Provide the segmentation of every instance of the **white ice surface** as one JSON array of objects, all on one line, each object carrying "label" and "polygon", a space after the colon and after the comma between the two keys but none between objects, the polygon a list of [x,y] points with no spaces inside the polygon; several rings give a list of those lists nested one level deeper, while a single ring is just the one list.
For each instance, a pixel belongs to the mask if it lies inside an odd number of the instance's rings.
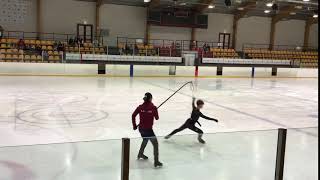
[{"label": "white ice surface", "polygon": [[[180,78],[138,78],[68,77],[0,77],[0,146],[8,146],[42,144],[81,141],[116,139],[124,137],[139,137],[138,132],[132,130],[131,119],[131,113],[142,101],[143,94],[150,91],[154,96],[154,104],[159,104],[187,81],[193,81],[195,86],[194,96],[205,100],[205,106],[202,112],[208,116],[214,117],[220,120],[218,124],[204,120],[200,120],[204,133],[277,129],[281,127],[290,128],[318,127],[318,79],[249,79],[245,78],[233,79],[202,79]],[[174,163],[182,160],[187,156],[193,156],[192,163],[202,163],[203,154],[207,154],[207,159],[211,161],[223,161],[224,165],[212,164],[212,170],[220,172],[212,175],[212,179],[223,179],[230,180],[235,178],[229,171],[241,170],[242,164],[235,164],[231,166],[228,161],[238,161],[249,152],[257,153],[258,158],[248,158],[247,166],[257,168],[255,174],[237,179],[270,179],[270,172],[265,169],[273,170],[273,161],[275,150],[276,131],[265,131],[268,135],[264,138],[264,133],[253,136],[245,133],[222,135],[205,135],[209,142],[205,147],[197,147],[195,139],[178,137],[166,141],[160,140],[161,155],[167,166],[162,174],[151,169],[147,170],[149,166],[133,162],[132,179],[143,180],[140,176],[152,176],[155,180],[169,179],[173,172],[178,173],[180,168],[193,168],[188,166]],[[159,109],[160,120],[155,123],[154,130],[159,137],[165,135],[179,126],[190,116],[192,92],[187,86]],[[3,149],[0,154],[0,168],[24,164],[37,174],[32,179],[39,179],[50,176],[54,179],[69,179],[65,170],[48,169],[54,172],[39,172],[39,167],[33,168],[34,159],[29,157],[35,152],[32,148],[26,151],[27,157],[17,156],[18,152],[10,151],[10,155],[6,154],[8,149]],[[67,163],[80,164],[81,168],[88,168],[80,162],[92,158],[84,151],[91,148],[72,145],[58,145],[54,149],[53,156],[57,166]],[[289,141],[292,143],[303,144],[307,147],[312,146],[317,146],[318,135],[316,131],[297,130],[297,138]],[[195,179],[195,172],[185,172],[184,180]],[[50,151],[50,147],[40,147],[38,154],[43,155]],[[101,174],[107,173],[106,168],[95,170],[97,180]],[[72,161],[69,156],[74,156],[75,148],[82,158]],[[73,172],[79,176],[75,179],[89,179],[94,178],[87,174],[82,176]],[[99,148],[95,153],[106,153],[104,157],[112,157],[113,152],[108,154]],[[166,149],[174,148],[176,152],[173,163],[171,151]],[[304,152],[303,149],[290,155],[295,157]],[[295,179],[300,176],[292,173],[288,179]],[[187,129],[179,134],[195,134]],[[312,171],[309,179],[313,180],[316,175]],[[133,147],[138,146],[141,141],[137,140]],[[291,166],[292,172],[300,167]],[[234,143],[233,149],[229,147],[229,143]],[[108,166],[108,163],[102,163],[101,167]],[[203,168],[208,168],[208,164],[202,164]],[[107,175],[108,179],[119,179]],[[243,151],[235,152],[239,149],[247,149]],[[262,150],[270,147],[270,151]],[[308,156],[302,160],[310,160]],[[311,159],[318,155],[312,154]],[[228,140],[228,144],[221,145]],[[268,165],[264,162],[269,159]],[[220,143],[220,148],[216,148]]]}]

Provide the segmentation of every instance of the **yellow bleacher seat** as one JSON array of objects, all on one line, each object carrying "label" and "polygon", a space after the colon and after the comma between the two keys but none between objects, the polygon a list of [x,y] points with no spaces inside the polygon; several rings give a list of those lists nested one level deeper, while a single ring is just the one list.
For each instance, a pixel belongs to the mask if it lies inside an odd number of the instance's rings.
[{"label": "yellow bleacher seat", "polygon": [[5,54],[0,54],[0,62],[4,61],[5,59]]},{"label": "yellow bleacher seat", "polygon": [[7,39],[3,39],[5,38],[1,39],[0,43],[1,42],[2,43],[7,43]]},{"label": "yellow bleacher seat", "polygon": [[6,54],[5,59],[8,60],[12,60],[12,55],[10,54]]},{"label": "yellow bleacher seat", "polygon": [[12,49],[12,53],[18,54],[16,53],[18,53],[18,49]]},{"label": "yellow bleacher seat", "polygon": [[11,43],[18,43],[20,41],[17,39],[13,39],[12,38]]},{"label": "yellow bleacher seat", "polygon": [[37,55],[36,60],[38,61],[42,61],[42,56],[41,55]]},{"label": "yellow bleacher seat", "polygon": [[31,55],[30,59],[32,60],[30,61],[35,61],[37,59],[36,55]]},{"label": "yellow bleacher seat", "polygon": [[20,60],[18,61],[23,61],[24,59],[24,55],[19,55],[18,59]]},{"label": "yellow bleacher seat", "polygon": [[30,55],[25,55],[24,58],[25,61],[30,61],[31,58]]},{"label": "yellow bleacher seat", "polygon": [[56,61],[60,61],[60,57],[59,56],[55,56],[54,59]]},{"label": "yellow bleacher seat", "polygon": [[53,41],[48,40],[47,43],[47,45],[51,45],[52,46],[54,44]]},{"label": "yellow bleacher seat", "polygon": [[1,44],[1,48],[8,48],[7,45],[8,44]]},{"label": "yellow bleacher seat", "polygon": [[0,54],[6,54],[6,49],[0,49]]},{"label": "yellow bleacher seat", "polygon": [[7,49],[6,52],[8,54],[12,54],[13,52],[13,50],[11,49]]},{"label": "yellow bleacher seat", "polygon": [[49,58],[49,61],[53,61],[54,60],[54,56],[49,56],[48,60]]},{"label": "yellow bleacher seat", "polygon": [[18,59],[18,55],[13,55],[12,58],[13,61],[18,61],[19,57]]}]

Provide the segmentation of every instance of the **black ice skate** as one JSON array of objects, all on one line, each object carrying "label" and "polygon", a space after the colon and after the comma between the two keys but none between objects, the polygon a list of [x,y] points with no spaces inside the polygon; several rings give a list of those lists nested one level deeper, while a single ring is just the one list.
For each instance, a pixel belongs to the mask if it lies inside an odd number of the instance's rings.
[{"label": "black ice skate", "polygon": [[160,168],[164,165],[159,161],[157,161],[154,163],[154,167],[156,168]]},{"label": "black ice skate", "polygon": [[142,160],[140,159],[144,160],[148,160],[148,157],[143,154],[139,154],[137,158],[138,160]]}]

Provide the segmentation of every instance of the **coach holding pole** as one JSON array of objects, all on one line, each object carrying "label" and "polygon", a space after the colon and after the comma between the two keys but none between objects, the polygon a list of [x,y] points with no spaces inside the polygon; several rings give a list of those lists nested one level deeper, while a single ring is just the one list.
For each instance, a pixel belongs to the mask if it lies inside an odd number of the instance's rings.
[{"label": "coach holding pole", "polygon": [[[136,130],[139,128],[139,131],[143,139],[138,155],[138,160],[143,159],[141,160],[146,160],[149,158],[143,154],[146,147],[149,140],[150,140],[153,146],[154,150],[154,167],[162,167],[163,165],[159,160],[159,147],[157,138],[153,130],[153,127],[154,119],[158,120],[159,118],[157,107],[151,102],[153,98],[151,93],[145,93],[145,95],[143,99],[144,103],[138,106],[132,115],[132,121],[133,129]],[[139,113],[140,120],[140,124],[138,126],[136,123],[136,117]]]}]

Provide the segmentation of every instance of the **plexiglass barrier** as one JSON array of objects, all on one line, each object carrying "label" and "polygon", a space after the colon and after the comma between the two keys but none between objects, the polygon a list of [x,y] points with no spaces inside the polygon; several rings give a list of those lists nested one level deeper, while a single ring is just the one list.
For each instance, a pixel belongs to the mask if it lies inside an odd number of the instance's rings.
[{"label": "plexiglass barrier", "polygon": [[287,134],[286,152],[285,159],[284,180],[318,180],[318,128],[302,128],[300,129],[288,129]]},{"label": "plexiglass barrier", "polygon": [[160,169],[153,168],[153,151],[152,144],[149,142],[145,152],[149,159],[148,161],[140,160],[136,160],[142,139],[131,139],[131,143],[130,180],[194,180],[198,179],[249,180],[267,180],[274,179],[275,164],[277,145],[277,130],[270,131],[236,132],[230,133],[206,134],[204,137],[205,145],[199,143],[195,135],[172,136],[169,140],[165,140],[161,137],[158,137],[160,154],[160,160],[165,165]]},{"label": "plexiglass barrier", "polygon": [[52,179],[61,180],[120,180],[121,164],[121,140],[109,140],[107,141],[84,142],[59,144],[13,147],[4,147],[0,148],[0,180],[48,180]]},{"label": "plexiglass barrier", "polygon": [[[208,179],[231,180],[270,180],[275,178],[278,138],[278,130],[267,130],[265,131],[231,132],[227,133],[205,134],[203,138],[207,144],[199,143],[196,135],[176,135],[167,140],[162,137],[157,137],[159,148],[159,159],[163,164],[163,168],[154,168],[153,153],[153,147],[150,141],[143,153],[150,158],[146,160],[137,160],[142,138],[133,138],[128,141],[130,148],[121,140],[112,140],[55,144],[11,147],[0,147],[0,180],[45,180],[49,179],[66,180],[151,180],[185,180]],[[306,128],[302,129],[287,129],[287,137],[284,166],[284,180],[318,180],[318,128]],[[128,147],[130,158],[126,161],[121,162],[127,151],[123,147]],[[128,179],[122,178],[123,172],[129,172]],[[122,170],[126,167],[129,163],[128,171]]]}]

